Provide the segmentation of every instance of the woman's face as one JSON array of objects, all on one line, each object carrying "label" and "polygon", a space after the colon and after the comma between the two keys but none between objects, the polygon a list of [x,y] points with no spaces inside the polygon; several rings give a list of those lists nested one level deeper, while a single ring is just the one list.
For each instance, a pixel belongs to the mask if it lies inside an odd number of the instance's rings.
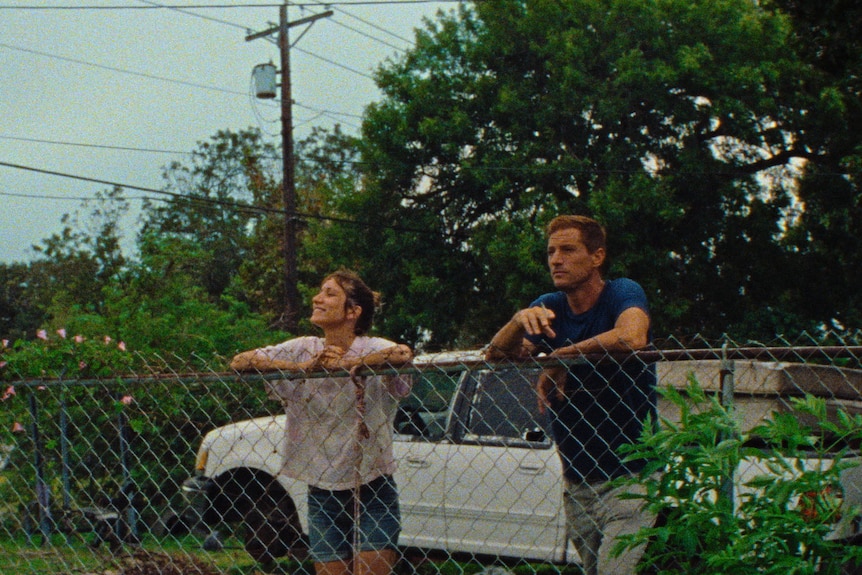
[{"label": "woman's face", "polygon": [[347,322],[354,322],[358,316],[358,306],[346,307],[347,297],[342,287],[333,279],[328,279],[322,284],[319,293],[312,298],[312,306],[311,323],[323,329],[338,327]]}]

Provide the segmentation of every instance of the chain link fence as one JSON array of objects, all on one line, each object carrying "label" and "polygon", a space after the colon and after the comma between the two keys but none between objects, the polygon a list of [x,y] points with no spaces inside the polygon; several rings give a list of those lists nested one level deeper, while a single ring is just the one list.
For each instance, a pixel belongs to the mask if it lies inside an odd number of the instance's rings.
[{"label": "chain link fence", "polygon": [[[18,380],[9,377],[3,394],[0,449],[0,573],[240,573],[312,571],[308,557],[307,486],[281,474],[287,440],[283,407],[267,390],[285,380],[299,382],[296,374],[240,374],[218,371],[184,373],[150,357],[145,374],[86,380]],[[395,420],[393,448],[401,516],[398,571],[469,574],[495,569],[534,573],[581,573],[581,556],[567,536],[561,463],[553,439],[553,415],[537,402],[536,383],[543,370],[561,365],[557,359],[486,363],[478,350],[418,356],[411,365],[362,372],[362,381],[410,381],[410,394],[400,400]],[[565,368],[613,369],[630,362],[655,368],[659,389],[687,390],[694,380],[716,404],[730,409],[743,434],[779,414],[790,414],[807,426],[807,434],[827,437],[831,422],[862,415],[862,349],[854,339],[827,346],[782,342],[777,347],[668,340],[655,349],[622,355],[602,354],[565,362]],[[828,537],[852,544],[860,529],[856,507],[862,504],[862,476],[854,467],[859,445],[851,440],[828,444],[849,466],[840,473],[840,514],[828,519]],[[713,496],[741,500],[747,480],[759,475],[783,473],[753,460],[729,477],[729,488]],[[659,393],[657,414],[673,426],[688,417],[684,408]],[[326,380],[354,391],[354,382],[346,373],[312,374],[300,381],[310,389]],[[350,438],[360,444],[368,407],[343,414],[342,423],[357,431]],[[827,426],[799,407],[798,398],[822,398]],[[796,469],[812,469],[832,457],[824,451],[793,461]],[[797,496],[792,506],[805,513],[805,501]]]}]

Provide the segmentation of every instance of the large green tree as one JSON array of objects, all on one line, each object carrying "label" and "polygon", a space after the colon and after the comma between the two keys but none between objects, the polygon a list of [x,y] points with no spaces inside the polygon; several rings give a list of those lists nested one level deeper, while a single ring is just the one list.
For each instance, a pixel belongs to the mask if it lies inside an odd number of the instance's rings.
[{"label": "large green tree", "polygon": [[79,209],[62,217],[62,229],[33,247],[38,255],[32,262],[0,265],[0,333],[4,339],[15,339],[33,336],[37,328],[42,327],[53,318],[60,322],[72,309],[85,310],[89,313],[100,313],[103,308],[103,290],[116,281],[127,262],[121,248],[123,233],[122,219],[129,212],[129,204],[120,187],[97,192],[94,198],[83,202]]},{"label": "large green tree", "polygon": [[[195,283],[216,299],[227,290],[245,260],[250,238],[261,221],[274,217],[278,208],[277,186],[273,174],[279,174],[280,156],[272,145],[265,142],[259,131],[250,129],[237,132],[221,130],[209,140],[201,142],[186,161],[175,161],[164,169],[165,191],[174,194],[165,201],[146,205],[141,238],[156,236],[190,242],[196,247],[193,251]],[[184,265],[183,261],[176,261],[176,265]]]},{"label": "large green tree", "polygon": [[814,71],[795,40],[791,17],[746,0],[484,0],[427,22],[411,52],[380,67],[376,77],[385,97],[369,108],[363,130],[364,189],[352,201],[350,212],[360,219],[379,222],[382,230],[351,241],[349,249],[379,271],[379,279],[397,282],[405,297],[398,314],[415,321],[414,332],[440,344],[487,339],[495,328],[533,295],[550,287],[544,267],[541,227],[551,216],[566,212],[593,215],[609,228],[612,275],[627,275],[641,282],[652,297],[656,334],[753,337],[764,338],[826,323],[837,315],[836,302],[812,310],[798,295],[815,285],[799,286],[803,252],[789,241],[800,203],[792,178],[811,152],[799,144],[806,123],[819,113],[804,90]]},{"label": "large green tree", "polygon": [[[171,263],[170,270],[184,269],[193,285],[203,288],[214,302],[226,295],[269,318],[274,327],[283,325],[285,308],[284,247],[285,217],[281,184],[282,160],[280,151],[265,141],[259,131],[251,129],[237,132],[221,131],[208,141],[200,143],[188,161],[173,163],[165,169],[166,190],[176,194],[162,205],[149,205],[141,237],[142,250],[151,257],[164,248],[163,259]],[[298,291],[306,297],[335,263],[324,247],[317,247],[319,232],[340,219],[335,199],[355,188],[358,171],[356,141],[336,128],[330,132],[315,130],[296,145],[296,212],[293,216],[297,224]],[[307,317],[305,306],[300,309],[299,318]]]},{"label": "large green tree", "polygon": [[0,263],[0,333],[3,339],[12,341],[23,338],[34,331],[44,320],[46,312],[32,296],[30,290],[31,271],[35,264],[19,263]]},{"label": "large green tree", "polygon": [[[32,263],[0,267],[0,327],[5,340],[32,336],[38,328],[50,327],[123,337],[135,350],[153,352],[172,350],[176,356],[228,354],[284,336],[278,329],[284,309],[283,238],[285,223],[281,189],[282,158],[278,149],[265,141],[257,129],[221,132],[199,145],[186,159],[176,161],[164,168],[164,194],[144,203],[135,256],[127,259],[120,248],[123,216],[129,211],[121,189],[102,192],[73,213],[63,216],[63,230],[45,239],[37,248],[41,256]],[[330,132],[316,130],[297,145],[297,218],[299,233],[300,291],[308,297],[325,274],[335,267],[353,265],[353,260],[335,260],[318,236],[334,222],[346,220],[337,207],[339,196],[349,196],[358,185],[358,148],[355,140],[336,129]],[[268,336],[260,326],[268,324],[272,331]]]},{"label": "large green tree", "polygon": [[859,287],[862,282],[862,238],[857,231],[862,228],[862,92],[862,5],[853,0],[828,0],[817,3],[794,0],[770,0],[765,5],[786,14],[792,27],[792,43],[798,55],[806,63],[806,74],[800,76],[796,93],[793,137],[788,146],[797,158],[798,175],[796,192],[799,200],[799,216],[788,238],[788,244],[805,256],[796,273],[795,289],[789,290],[794,306],[807,309],[813,316],[833,325],[858,329],[862,322],[862,300]]}]

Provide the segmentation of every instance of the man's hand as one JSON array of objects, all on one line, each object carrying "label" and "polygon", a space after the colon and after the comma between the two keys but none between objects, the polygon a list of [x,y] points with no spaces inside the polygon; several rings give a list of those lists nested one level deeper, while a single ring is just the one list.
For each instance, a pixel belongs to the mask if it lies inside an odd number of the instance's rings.
[{"label": "man's hand", "polygon": [[564,392],[567,375],[567,368],[563,366],[546,367],[538,378],[536,387],[538,398],[538,408],[540,413],[544,414],[550,405],[549,397],[552,392],[556,394],[556,398],[560,400],[564,400]]},{"label": "man's hand", "polygon": [[550,338],[555,337],[555,332],[551,327],[551,322],[555,317],[555,313],[543,306],[534,307],[523,309],[516,313],[513,319],[527,335],[535,336],[540,335],[544,335]]},{"label": "man's hand", "polygon": [[533,354],[535,348],[524,335],[538,335],[543,334],[549,337],[554,337],[555,333],[551,326],[551,322],[555,317],[554,312],[541,306],[519,310],[493,337],[485,352],[485,359],[490,361],[503,359],[524,358]]}]

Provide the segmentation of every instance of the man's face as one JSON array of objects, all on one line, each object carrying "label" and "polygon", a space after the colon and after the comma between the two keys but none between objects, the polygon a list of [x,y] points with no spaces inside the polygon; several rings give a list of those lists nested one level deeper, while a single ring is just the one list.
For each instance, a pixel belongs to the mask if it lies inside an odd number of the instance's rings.
[{"label": "man's face", "polygon": [[568,291],[575,290],[599,272],[604,259],[604,250],[601,248],[590,254],[581,238],[580,230],[573,228],[566,228],[549,235],[547,250],[548,263],[554,286],[562,291]]}]

